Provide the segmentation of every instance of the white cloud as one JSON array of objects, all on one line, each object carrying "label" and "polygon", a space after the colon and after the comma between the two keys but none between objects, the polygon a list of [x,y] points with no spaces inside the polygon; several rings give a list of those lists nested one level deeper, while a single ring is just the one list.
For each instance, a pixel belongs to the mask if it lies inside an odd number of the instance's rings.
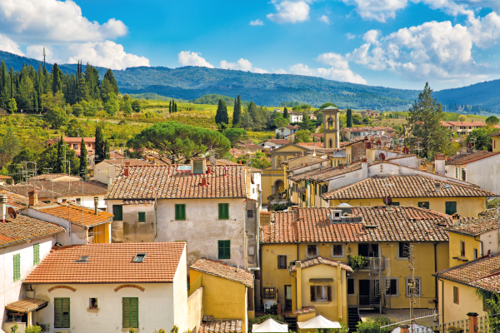
[{"label": "white cloud", "polygon": [[356,35],[350,33],[346,33],[346,36],[349,40],[357,38],[356,37]]},{"label": "white cloud", "polygon": [[268,14],[267,17],[270,20],[281,24],[286,23],[294,23],[307,21],[309,18],[309,12],[310,8],[306,1],[296,1],[286,0],[279,3],[273,2],[275,6],[277,12],[275,13]]},{"label": "white cloud", "polygon": [[19,45],[9,38],[5,36],[0,34],[0,50],[16,54],[24,57],[24,53],[20,50]]},{"label": "white cloud", "polygon": [[395,12],[402,9],[407,6],[407,0],[369,0],[371,1],[363,0],[341,0],[346,4],[355,6],[357,11],[361,17],[365,19],[376,20],[380,22],[386,22],[386,20],[391,18],[395,18]]},{"label": "white cloud", "polygon": [[470,27],[470,31],[472,36],[473,42],[478,46],[482,48],[487,48],[492,46],[497,43],[500,37],[500,16],[496,12],[492,12],[482,18],[475,18],[473,17],[469,18]]},{"label": "white cloud", "polygon": [[258,19],[250,21],[249,25],[250,24],[252,26],[263,26],[264,24],[262,20]]},{"label": "white cloud", "polygon": [[322,22],[328,25],[330,24],[330,20],[329,19],[326,15],[322,15],[318,20],[321,22]]},{"label": "white cloud", "polygon": [[241,58],[235,63],[224,60],[223,59],[220,63],[220,68],[226,69],[237,70],[252,72],[257,73],[267,73],[269,72],[265,70],[260,68],[253,67],[252,63],[249,60]]},{"label": "white cloud", "polygon": [[202,57],[201,58],[201,53],[199,53],[188,51],[181,51],[178,55],[178,61],[181,65],[186,66],[194,66],[203,67],[214,68],[214,66],[209,63]]},{"label": "white cloud", "polygon": [[0,32],[14,38],[19,42],[28,44],[33,43],[56,43],[93,42],[108,39],[113,39],[127,34],[127,28],[123,22],[112,18],[102,25],[97,22],[92,22],[83,16],[81,8],[74,2],[70,0],[66,1],[48,0],[0,0]]},{"label": "white cloud", "polygon": [[357,74],[350,70],[349,63],[346,58],[339,54],[331,52],[319,55],[315,60],[320,63],[330,66],[329,68],[311,68],[304,64],[298,64],[291,66],[289,72],[293,74],[322,77],[327,79],[362,84],[366,84],[367,81]]}]

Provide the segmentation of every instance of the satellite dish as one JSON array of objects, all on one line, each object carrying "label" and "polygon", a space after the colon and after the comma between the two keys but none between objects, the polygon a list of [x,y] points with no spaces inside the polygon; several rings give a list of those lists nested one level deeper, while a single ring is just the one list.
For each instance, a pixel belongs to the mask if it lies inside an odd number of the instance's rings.
[{"label": "satellite dish", "polygon": [[404,147],[403,149],[403,153],[405,154],[409,154],[409,148],[408,147]]},{"label": "satellite dish", "polygon": [[10,218],[16,219],[17,215],[17,213],[13,207],[8,207],[8,214],[12,217]]},{"label": "satellite dish", "polygon": [[217,165],[217,161],[215,157],[216,156],[211,156],[209,160],[209,161],[211,165],[211,166],[215,166]]},{"label": "satellite dish", "polygon": [[383,199],[384,204],[386,205],[390,205],[392,204],[392,200],[391,196],[384,196]]},{"label": "satellite dish", "polygon": [[385,154],[381,153],[379,155],[379,159],[383,161],[385,160]]}]

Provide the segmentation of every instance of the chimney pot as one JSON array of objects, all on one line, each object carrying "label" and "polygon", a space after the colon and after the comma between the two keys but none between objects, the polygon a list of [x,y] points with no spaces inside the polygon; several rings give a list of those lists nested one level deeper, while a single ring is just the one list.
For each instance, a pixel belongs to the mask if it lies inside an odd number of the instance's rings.
[{"label": "chimney pot", "polygon": [[7,200],[7,196],[5,195],[1,195],[0,198],[0,204],[2,216],[2,222],[5,223],[6,221],[6,212]]},{"label": "chimney pot", "polygon": [[38,191],[35,189],[28,193],[29,199],[29,205],[30,207],[39,205],[38,204]]},{"label": "chimney pot", "polygon": [[127,177],[129,176],[129,168],[127,167],[125,167],[124,172],[124,176]]},{"label": "chimney pot", "polygon": [[94,199],[94,209],[95,211],[94,210],[95,215],[98,215],[98,199],[96,196]]}]

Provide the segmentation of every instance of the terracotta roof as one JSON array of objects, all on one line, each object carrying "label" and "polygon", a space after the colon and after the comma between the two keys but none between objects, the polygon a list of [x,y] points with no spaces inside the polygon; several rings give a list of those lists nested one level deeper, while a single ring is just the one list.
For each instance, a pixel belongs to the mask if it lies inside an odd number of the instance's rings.
[{"label": "terracotta roof", "polygon": [[285,126],[285,127],[292,130],[293,129],[297,129],[300,127],[297,125],[292,125],[294,126],[290,125],[289,125]]},{"label": "terracotta roof", "polygon": [[450,127],[451,129],[452,125],[450,123],[443,121],[440,122],[442,126],[446,127]]},{"label": "terracotta roof", "polygon": [[291,141],[284,139],[268,139],[264,141],[261,143],[269,142],[277,144],[287,144],[291,143]]},{"label": "terracotta roof", "polygon": [[334,242],[409,241],[448,241],[448,234],[444,228],[451,226],[452,222],[448,215],[412,206],[396,206],[389,210],[384,207],[352,207],[352,216],[363,216],[363,222],[341,222],[331,223],[328,216],[333,208],[299,208],[290,212],[272,212],[270,225],[263,226],[263,235],[261,239],[261,243],[296,243],[319,242]]},{"label": "terracotta roof", "polygon": [[0,175],[0,179],[5,179],[9,180],[14,179],[10,176],[2,175]]},{"label": "terracotta roof", "polygon": [[39,299],[30,298],[26,298],[9,304],[4,307],[8,310],[13,311],[21,313],[27,313],[35,310],[49,303],[47,301]]},{"label": "terracotta roof", "polygon": [[55,224],[18,214],[16,218],[8,217],[6,219],[6,223],[0,222],[0,245],[4,246],[21,241],[51,235],[66,230],[63,228]]},{"label": "terracotta roof", "polygon": [[443,279],[456,282],[478,288],[498,293],[500,290],[500,253],[493,256],[486,256],[460,265],[437,272],[435,275]]},{"label": "terracotta roof", "polygon": [[147,161],[139,159],[123,158],[119,159],[108,159],[100,162],[100,163],[105,162],[112,165],[121,166],[126,165],[124,164],[128,162],[130,166],[145,165],[151,165],[151,163]]},{"label": "terracotta roof", "polygon": [[[208,174],[196,174],[192,175],[189,171],[179,171],[177,165],[168,166],[164,165],[151,165],[149,166],[141,166],[129,167],[129,176],[125,177],[122,171],[119,177],[113,182],[107,196],[107,199],[149,199],[155,197],[154,189],[157,189],[157,197],[162,199],[183,198],[246,198],[246,191],[245,166],[241,165],[237,165],[219,166],[211,167],[212,173]],[[204,177],[207,182],[207,186],[200,186]],[[224,169],[227,169],[227,176],[224,176]]]},{"label": "terracotta roof", "polygon": [[[20,195],[26,195],[36,187],[39,199],[44,198],[70,196],[80,196],[103,195],[107,193],[106,185],[99,184],[95,181],[72,181],[68,182],[64,181],[56,182],[58,181],[43,180],[38,181],[33,181],[28,184],[7,185],[2,188]],[[82,182],[83,184],[83,193],[82,190]]]},{"label": "terracotta roof", "polygon": [[199,329],[199,333],[238,333],[242,332],[242,320],[236,319],[215,319],[209,322],[204,322],[200,325]]},{"label": "terracotta roof", "polygon": [[370,131],[381,131],[392,132],[396,131],[392,128],[388,127],[365,127],[349,128],[346,127],[342,128],[343,133],[344,132],[353,132],[351,133]]},{"label": "terracotta roof", "polygon": [[302,173],[295,176],[289,178],[294,181],[309,180],[319,181],[354,171],[360,170],[362,166],[361,161],[356,163],[347,165],[348,166],[325,167],[316,169],[311,171]]},{"label": "terracotta roof", "polygon": [[249,272],[243,269],[238,268],[224,263],[225,262],[208,259],[198,259],[191,267],[191,269],[201,272],[220,277],[233,281],[241,283],[249,288],[253,288],[253,275]]},{"label": "terracotta roof", "polygon": [[[23,283],[123,283],[146,282],[156,283],[173,282],[174,276],[176,272],[186,245],[184,242],[157,242],[145,243],[101,243],[54,248],[40,264],[29,274]],[[139,263],[134,263],[133,259],[139,253],[146,253],[144,261]],[[81,256],[88,256],[88,262],[76,262]]]},{"label": "terracotta roof", "polygon": [[315,147],[324,148],[324,145],[326,145],[322,142],[301,142],[297,144],[305,147]]},{"label": "terracotta roof", "polygon": [[446,165],[461,165],[470,163],[487,158],[500,154],[500,152],[478,151],[478,152],[470,154],[464,155],[458,155],[454,156],[454,158],[448,161],[446,161]]},{"label": "terracotta roof", "polygon": [[239,146],[245,149],[260,149],[258,150],[262,149],[262,147],[258,145],[251,143],[253,144],[247,144],[241,145]]},{"label": "terracotta roof", "polygon": [[[422,198],[435,197],[488,197],[497,196],[494,193],[472,186],[460,184],[449,181],[444,181],[421,175],[396,175],[387,177],[374,176],[344,187],[322,194],[323,199],[328,200],[332,200],[381,198],[389,194],[393,198],[410,198],[418,197]],[[440,184],[440,190],[436,192],[436,184]]]},{"label": "terracotta roof", "polygon": [[38,208],[37,206],[33,208],[43,213],[58,217],[63,219],[68,220],[75,224],[83,226],[89,227],[113,221],[112,220],[113,216],[111,213],[98,211],[96,216],[95,211],[78,205],[72,204],[57,204]]},{"label": "terracotta roof", "polygon": [[294,314],[299,315],[310,313],[316,312],[316,310],[314,306],[310,306],[308,307],[304,307],[295,311]]},{"label": "terracotta roof", "polygon": [[[304,269],[322,264],[334,267],[339,267],[344,270],[351,273],[353,272],[353,270],[349,265],[336,261],[326,258],[319,256],[317,257],[301,261],[301,268]],[[293,264],[289,267],[291,272],[295,272],[297,269],[295,264]]]},{"label": "terracotta roof", "polygon": [[[63,140],[67,143],[81,143],[82,139],[81,137],[63,137]],[[85,143],[95,143],[95,137],[86,137],[84,138],[83,138]],[[54,138],[47,141],[49,143],[57,142],[61,139],[58,137],[56,138]]]},{"label": "terracotta roof", "polygon": [[485,123],[477,121],[467,122],[449,121],[446,122],[454,126],[472,126],[481,127],[485,127],[487,126]]},{"label": "terracotta roof", "polygon": [[[40,175],[30,178],[30,181],[39,180],[50,180],[64,177],[68,177],[68,174],[60,173],[53,173],[51,174],[44,174]],[[81,177],[72,175],[69,177],[81,179]]]},{"label": "terracotta roof", "polygon": [[500,220],[496,218],[465,218],[460,220],[460,224],[447,228],[448,231],[466,235],[474,236],[478,236],[487,232],[500,229]]},{"label": "terracotta roof", "polygon": [[28,205],[29,201],[28,197],[11,192],[6,190],[0,189],[0,195],[6,195],[7,197],[7,206],[10,206],[16,209],[19,209],[24,208]]}]

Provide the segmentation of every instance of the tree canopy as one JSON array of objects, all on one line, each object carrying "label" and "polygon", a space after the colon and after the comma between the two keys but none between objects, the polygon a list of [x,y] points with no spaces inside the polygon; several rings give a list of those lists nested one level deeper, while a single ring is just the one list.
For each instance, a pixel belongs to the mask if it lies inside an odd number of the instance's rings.
[{"label": "tree canopy", "polygon": [[234,147],[236,143],[242,139],[247,138],[247,133],[248,132],[243,129],[239,128],[227,128],[223,133],[225,137],[226,137],[230,140],[232,147]]},{"label": "tree canopy", "polygon": [[497,125],[500,121],[498,118],[492,115],[493,116],[489,116],[486,120],[487,121],[485,121],[488,126],[492,126]]},{"label": "tree canopy", "polygon": [[127,146],[132,148],[149,147],[157,149],[173,157],[180,159],[184,158],[189,159],[198,155],[203,154],[208,150],[213,150],[216,156],[223,156],[228,152],[231,147],[230,141],[222,134],[218,132],[203,128],[191,126],[176,122],[165,122],[158,123],[141,131],[138,135],[128,141]]}]

